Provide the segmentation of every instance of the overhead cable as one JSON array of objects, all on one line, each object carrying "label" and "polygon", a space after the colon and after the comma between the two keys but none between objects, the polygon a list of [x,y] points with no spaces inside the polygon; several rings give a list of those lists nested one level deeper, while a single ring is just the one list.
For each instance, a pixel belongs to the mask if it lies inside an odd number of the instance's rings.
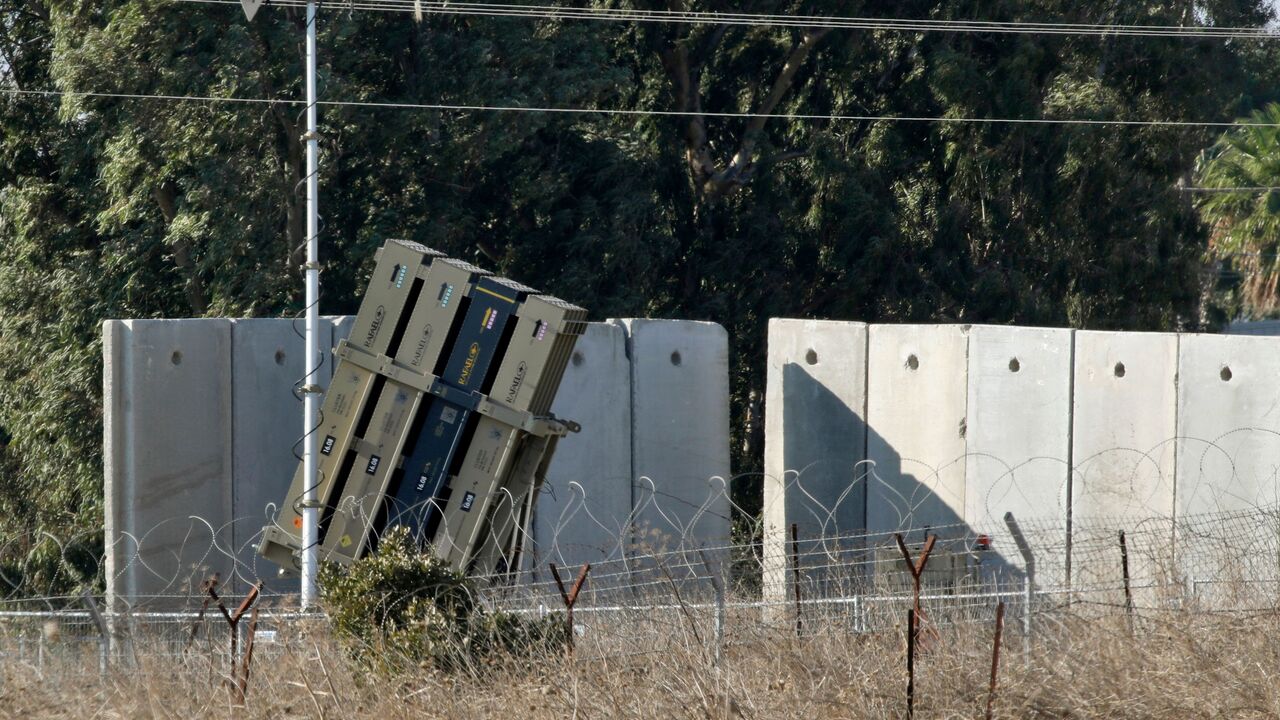
[{"label": "overhead cable", "polygon": [[[759,118],[804,121],[839,122],[890,122],[956,124],[989,124],[1105,126],[1196,128],[1280,127],[1280,123],[1211,121],[1096,119],[1080,118],[1004,118],[794,113],[707,112],[613,108],[578,108],[429,103],[330,100],[318,101],[317,105],[339,107],[469,112],[558,114],[739,119]],[[124,99],[230,103],[237,104],[273,104],[304,105],[304,100],[211,96],[121,93],[82,91],[32,90],[12,88],[0,88],[0,92],[16,95],[90,97]]]},{"label": "overhead cable", "polygon": [[[329,5],[335,9],[416,13],[462,16],[682,24],[702,24],[908,32],[931,32],[1098,36],[1161,37],[1195,39],[1243,39],[1268,40],[1280,37],[1280,30],[1267,27],[1231,27],[1168,25],[1116,24],[852,17],[731,12],[724,13],[663,10],[641,10],[618,8],[575,8],[550,5],[455,2],[448,0],[344,0]],[[305,0],[271,0],[271,5],[282,7],[305,7]],[[239,5],[239,0],[175,0],[192,3]]]}]

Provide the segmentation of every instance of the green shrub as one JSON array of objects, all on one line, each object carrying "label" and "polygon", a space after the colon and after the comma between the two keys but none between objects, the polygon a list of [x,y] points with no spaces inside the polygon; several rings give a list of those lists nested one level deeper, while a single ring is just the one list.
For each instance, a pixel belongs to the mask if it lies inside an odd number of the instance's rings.
[{"label": "green shrub", "polygon": [[420,551],[405,529],[397,526],[381,539],[377,551],[347,567],[325,564],[318,578],[322,599],[333,628],[359,662],[370,669],[393,672],[405,665],[429,665],[449,672],[501,653],[518,656],[540,654],[562,648],[567,638],[564,623],[558,618],[531,619],[505,612],[488,612],[478,601],[478,592],[473,582],[438,559]]}]

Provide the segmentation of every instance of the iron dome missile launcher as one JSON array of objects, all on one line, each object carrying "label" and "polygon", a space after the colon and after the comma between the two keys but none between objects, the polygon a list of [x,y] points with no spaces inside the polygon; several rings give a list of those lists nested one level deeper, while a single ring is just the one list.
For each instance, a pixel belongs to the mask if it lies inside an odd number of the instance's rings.
[{"label": "iron dome missile launcher", "polygon": [[[575,423],[553,417],[549,411],[578,337],[585,331],[586,310],[415,243],[390,239],[378,252],[376,266],[348,339],[338,344],[333,378],[322,405],[316,494],[321,559],[349,564],[370,551],[383,531],[403,525],[419,543],[458,570],[486,574],[516,569],[533,503],[560,436],[579,430]],[[300,570],[304,475],[300,464],[275,521],[264,529],[258,552],[290,575]]]}]

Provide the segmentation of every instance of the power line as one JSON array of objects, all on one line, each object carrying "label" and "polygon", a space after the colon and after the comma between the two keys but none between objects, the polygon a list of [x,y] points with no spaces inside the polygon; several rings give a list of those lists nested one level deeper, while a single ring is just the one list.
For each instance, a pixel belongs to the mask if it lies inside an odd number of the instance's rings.
[{"label": "power line", "polygon": [[[835,122],[889,122],[992,125],[999,124],[1030,125],[1201,128],[1280,127],[1280,123],[1183,121],[1179,120],[1117,120],[1070,118],[992,118],[970,117],[787,113],[707,112],[613,108],[578,108],[461,104],[320,100],[317,105],[339,107],[469,112],[567,114],[648,117],[696,117],[726,119],[750,119],[755,118]],[[212,96],[122,93],[83,91],[25,90],[13,88],[0,88],[0,92],[16,95],[90,97],[117,99],[217,102],[247,104],[272,104],[305,105],[303,100]]]},{"label": "power line", "polygon": [[93,97],[115,99],[158,100],[193,102],[217,102],[237,104],[279,104],[306,105],[305,101],[285,99],[242,98],[219,96],[119,93],[40,90],[9,88],[0,88],[0,92],[12,95],[20,95],[54,97]]},{"label": "power line", "polygon": [[1181,192],[1214,193],[1226,193],[1263,192],[1280,191],[1280,186],[1253,186],[1251,187],[1184,187],[1176,188]]},{"label": "power line", "polygon": [[[1272,39],[1280,37],[1280,32],[1266,27],[1225,27],[1170,25],[1107,24],[1049,22],[944,20],[796,15],[732,12],[708,12],[611,8],[577,8],[548,5],[459,2],[444,0],[340,0],[334,4],[340,9],[468,16],[651,23],[741,25],[772,27],[812,28],[908,32],[933,32],[1186,38],[1191,39]],[[287,7],[302,7],[306,0],[272,0],[270,4]],[[180,2],[238,5],[238,0],[176,0]]]}]

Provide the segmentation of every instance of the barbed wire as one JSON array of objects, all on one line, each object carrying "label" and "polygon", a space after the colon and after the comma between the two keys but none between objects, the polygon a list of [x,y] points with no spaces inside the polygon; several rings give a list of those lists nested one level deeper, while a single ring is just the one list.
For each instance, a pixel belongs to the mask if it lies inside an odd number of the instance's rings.
[{"label": "barbed wire", "polygon": [[[1246,426],[1209,439],[1174,437],[1145,448],[1113,448],[1076,458],[1001,458],[974,452],[940,462],[900,457],[844,466],[816,463],[771,477],[758,474],[708,478],[697,493],[662,478],[636,477],[625,502],[594,487],[627,485],[627,478],[553,478],[539,490],[534,524],[503,572],[475,575],[465,590],[477,606],[531,618],[562,617],[565,605],[550,563],[573,575],[585,562],[592,565],[574,609],[578,656],[602,660],[749,650],[775,639],[781,626],[812,640],[901,632],[906,610],[917,605],[932,634],[991,623],[996,603],[1004,602],[1020,633],[1048,632],[1106,618],[1156,628],[1176,612],[1201,617],[1247,618],[1275,611],[1280,593],[1280,504],[1275,467],[1266,460],[1280,449],[1280,433]],[[161,661],[194,678],[223,671],[233,651],[211,639],[219,616],[199,613],[210,576],[221,578],[220,592],[233,604],[261,581],[263,657],[275,659],[319,650],[307,644],[308,628],[328,628],[324,614],[298,614],[296,580],[275,577],[275,566],[258,558],[254,547],[278,510],[269,505],[261,515],[224,519],[189,516],[162,521],[139,533],[86,531],[59,536],[35,527],[0,530],[0,655],[40,669],[55,658],[95,657],[136,674]],[[900,533],[912,558],[920,556],[927,535],[936,538],[917,591],[897,541]],[[766,487],[766,503],[758,516],[737,504],[742,483]],[[499,509],[519,507],[524,500],[507,494],[492,499]],[[336,511],[351,512],[375,505],[347,497]],[[76,672],[93,675],[96,666],[81,662]],[[964,485],[965,502],[954,499],[956,482]],[[106,619],[107,632],[96,625],[96,612]],[[1004,519],[1012,509],[1017,527]]]},{"label": "barbed wire", "polygon": [[[874,576],[897,561],[892,551],[895,532],[918,544],[928,534],[938,535],[948,553],[964,554],[980,544],[1011,573],[1021,566],[1002,516],[1013,509],[1038,556],[1040,577],[1046,585],[1076,586],[1110,574],[1091,571],[1093,554],[1111,556],[1117,531],[1127,530],[1133,551],[1146,561],[1201,562],[1193,571],[1211,579],[1218,570],[1200,557],[1194,545],[1208,543],[1240,553],[1253,552],[1259,542],[1250,531],[1275,514],[1280,476],[1274,466],[1241,462],[1241,447],[1258,454],[1280,449],[1280,434],[1265,428],[1240,428],[1210,440],[1174,437],[1148,448],[1114,448],[1075,460],[1035,457],[1009,462],[985,453],[968,453],[941,464],[898,457],[893,472],[870,460],[840,469],[818,463],[771,478],[760,475],[708,478],[702,491],[673,495],[648,476],[632,482],[633,506],[621,513],[613,493],[591,494],[587,487],[617,486],[622,478],[551,482],[541,488],[532,529],[514,544],[520,555],[503,558],[500,572],[476,577],[481,586],[550,594],[555,587],[546,570],[549,562],[568,567],[592,562],[592,587],[635,593],[663,583],[652,576],[659,566],[673,577],[703,577],[705,555],[757,588],[779,564],[796,562],[813,573],[841,570],[849,578]],[[254,553],[264,527],[275,522],[276,507],[268,506],[263,515],[223,520],[192,516],[168,519],[140,532],[118,532],[106,542],[96,530],[59,537],[40,529],[0,531],[0,607],[52,609],[77,602],[81,589],[110,587],[138,607],[200,601],[200,584],[215,570],[237,589],[267,579],[267,596],[284,599],[292,581],[275,579],[276,567]],[[769,503],[758,518],[736,502],[733,488],[744,482],[764,483]],[[355,514],[377,506],[366,498],[347,497],[335,511]],[[491,504],[507,512],[525,502],[502,489]],[[1178,513],[1174,507],[1174,454],[1179,455]],[[403,512],[430,510],[448,517],[432,500]],[[801,529],[794,548],[787,534],[793,522]],[[967,504],[954,500],[956,485],[963,485]],[[832,476],[841,478],[834,498]],[[490,535],[479,544],[504,540]]]}]

